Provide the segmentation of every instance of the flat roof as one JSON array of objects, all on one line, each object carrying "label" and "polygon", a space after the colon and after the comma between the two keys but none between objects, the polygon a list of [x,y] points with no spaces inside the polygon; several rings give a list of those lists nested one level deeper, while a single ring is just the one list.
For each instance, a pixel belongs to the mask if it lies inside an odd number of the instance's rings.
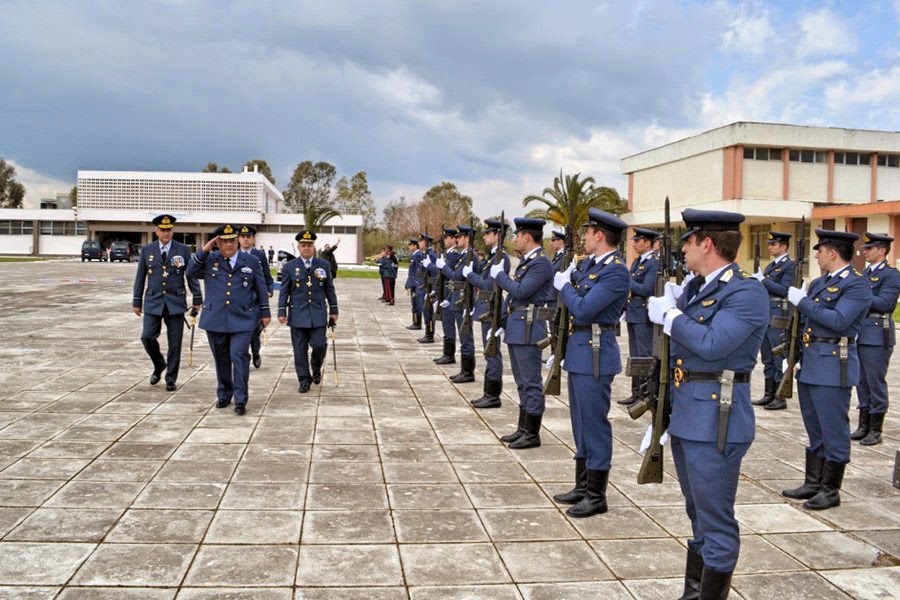
[{"label": "flat roof", "polygon": [[157,171],[114,171],[80,170],[76,173],[78,179],[124,179],[139,180],[172,181],[245,182],[250,181],[260,183],[276,196],[283,200],[282,194],[262,173],[251,171],[236,173],[175,172]]}]

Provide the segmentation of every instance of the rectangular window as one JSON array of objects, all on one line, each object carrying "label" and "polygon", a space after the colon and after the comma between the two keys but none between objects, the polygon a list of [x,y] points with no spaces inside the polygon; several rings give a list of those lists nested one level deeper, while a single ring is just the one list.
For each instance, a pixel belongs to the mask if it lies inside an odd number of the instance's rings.
[{"label": "rectangular window", "polygon": [[887,156],[883,155],[879,155],[877,158],[877,165],[880,166],[886,166],[887,164]]},{"label": "rectangular window", "polygon": [[11,231],[11,221],[0,221],[0,235],[10,235]]},{"label": "rectangular window", "polygon": [[900,167],[900,155],[889,155],[887,158],[888,167],[896,168]]},{"label": "rectangular window", "polygon": [[845,153],[839,152],[835,152],[834,155],[834,163],[837,164],[844,164],[845,162]]},{"label": "rectangular window", "polygon": [[744,149],[744,158],[747,159],[752,159],[755,157],[754,148],[750,148],[746,147]]},{"label": "rectangular window", "polygon": [[801,154],[800,151],[796,150],[790,150],[789,155],[789,160],[792,162],[799,162]]},{"label": "rectangular window", "polygon": [[849,153],[849,152],[845,154],[845,164],[850,165],[857,165],[859,161],[859,153]]},{"label": "rectangular window", "polygon": [[47,221],[40,221],[40,235],[53,235],[53,222]]},{"label": "rectangular window", "polygon": [[859,164],[862,165],[870,165],[871,154],[860,154],[859,157]]},{"label": "rectangular window", "polygon": [[827,161],[827,157],[826,152],[822,151],[816,151],[815,154],[815,162],[818,163],[826,163]]}]

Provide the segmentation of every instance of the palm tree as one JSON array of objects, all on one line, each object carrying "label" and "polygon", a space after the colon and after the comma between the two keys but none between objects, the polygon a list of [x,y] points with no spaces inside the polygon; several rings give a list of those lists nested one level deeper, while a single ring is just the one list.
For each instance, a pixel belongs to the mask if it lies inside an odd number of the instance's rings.
[{"label": "palm tree", "polygon": [[593,177],[580,178],[580,173],[564,176],[560,171],[560,175],[554,178],[553,187],[545,188],[540,196],[530,195],[523,199],[523,207],[537,201],[545,206],[531,211],[526,216],[540,218],[562,225],[567,224],[570,204],[574,209],[575,226],[588,221],[588,208],[598,208],[618,215],[627,210],[627,205],[614,188],[594,186],[595,181]]},{"label": "palm tree", "polygon": [[316,231],[320,230],[322,226],[334,217],[340,217],[341,213],[334,209],[328,206],[323,206],[310,202],[304,208],[301,203],[301,209],[304,219],[305,226],[307,230]]}]

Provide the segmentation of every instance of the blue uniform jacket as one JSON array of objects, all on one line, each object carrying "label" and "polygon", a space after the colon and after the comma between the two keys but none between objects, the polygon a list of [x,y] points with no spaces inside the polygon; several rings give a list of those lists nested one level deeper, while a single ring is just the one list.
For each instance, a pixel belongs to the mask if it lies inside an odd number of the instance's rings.
[{"label": "blue uniform jacket", "polygon": [[[450,310],[461,310],[461,306],[457,307],[456,302],[463,296],[465,279],[462,274],[462,269],[467,263],[468,251],[458,253],[452,265],[447,259],[445,266],[440,270],[444,277],[450,292],[451,293],[444,298],[450,300]],[[471,267],[476,271],[481,273],[481,267],[473,251]]]},{"label": "blue uniform jacket", "polygon": [[254,256],[238,252],[235,268],[231,271],[229,262],[216,250],[207,255],[201,248],[193,255],[188,268],[189,275],[205,281],[205,300],[200,317],[199,326],[207,331],[225,333],[255,331],[261,318],[271,318],[265,282],[258,260]]},{"label": "blue uniform jacket", "polygon": [[[851,342],[856,339],[867,311],[872,301],[872,292],[869,283],[860,273],[850,267],[839,271],[837,275],[821,276],[810,284],[807,295],[798,305],[798,310],[805,318],[803,324],[803,335],[830,338],[848,337]],[[798,381],[814,385],[841,386],[841,368],[837,343],[815,341],[803,344],[801,366]],[[849,347],[847,369],[847,386],[857,385],[859,376],[859,361],[856,345],[851,343]]]},{"label": "blue uniform jacket", "polygon": [[404,285],[404,289],[411,289],[415,291],[417,274],[420,267],[421,260],[424,256],[420,250],[416,250],[411,256],[409,262],[407,278]]},{"label": "blue uniform jacket", "polygon": [[895,268],[888,266],[886,262],[882,262],[873,270],[868,268],[865,274],[870,284],[873,296],[869,312],[862,324],[858,339],[859,344],[885,347],[883,326],[886,319],[888,325],[888,347],[893,347],[895,343],[895,330],[892,315],[897,303],[898,294],[900,294],[900,273]]},{"label": "blue uniform jacket", "polygon": [[[618,320],[626,301],[629,289],[630,275],[620,255],[616,250],[589,269],[590,261],[583,261],[584,270],[573,271],[574,285],[563,287],[561,293],[562,299],[569,311],[571,323],[575,326],[589,326],[595,323],[604,326],[613,326]],[[592,331],[574,330],[568,337],[564,367],[567,372],[593,375]],[[616,375],[622,370],[619,348],[614,329],[600,333],[600,375]]]},{"label": "blue uniform jacket", "polygon": [[640,256],[633,261],[630,271],[630,292],[625,309],[626,321],[630,323],[650,323],[647,308],[647,298],[653,295],[659,266],[659,259],[656,253],[651,252],[647,259],[642,262]]},{"label": "blue uniform jacket", "polygon": [[526,260],[519,262],[512,277],[503,271],[497,275],[496,282],[507,294],[505,306],[507,317],[505,339],[506,344],[536,344],[547,336],[547,323],[532,314],[532,322],[530,336],[526,336],[527,321],[526,308],[543,306],[554,291],[553,284],[554,272],[550,261],[539,249]]},{"label": "blue uniform jacket", "polygon": [[[489,268],[493,262],[494,252],[484,262],[473,265],[473,272],[468,275],[467,280],[471,285],[475,286],[477,294],[473,305],[474,311],[473,318],[477,319],[486,313],[490,311],[490,303],[488,297],[493,290],[494,286],[494,281],[488,274]],[[511,268],[511,262],[507,253],[503,255],[503,271],[508,274]],[[500,322],[503,323],[505,316],[504,306],[501,302],[501,309]],[[497,292],[502,294],[502,288]]]},{"label": "blue uniform jacket", "polygon": [[250,252],[260,261],[260,263],[268,293],[272,294],[274,290],[274,281],[272,277],[269,263],[265,252],[259,248],[253,247]]},{"label": "blue uniform jacket", "polygon": [[[739,373],[752,373],[769,320],[767,307],[768,299],[764,287],[734,264],[720,271],[719,277],[697,294],[700,284],[699,278],[691,279],[677,304],[683,315],[676,317],[672,325],[670,348],[670,366],[696,372],[711,373],[727,369]],[[708,442],[716,442],[721,386],[717,381],[687,381],[672,386],[672,412],[668,430],[670,434],[689,440]],[[754,439],[755,429],[754,411],[750,401],[750,383],[734,383],[727,438],[727,443],[748,443]]]},{"label": "blue uniform jacket", "polygon": [[288,323],[291,327],[308,328],[325,327],[328,323],[328,315],[338,315],[338,305],[329,261],[315,257],[311,259],[311,269],[307,271],[302,256],[290,261],[284,266],[278,302],[278,317],[288,317]]},{"label": "blue uniform jacket", "polygon": [[379,264],[379,273],[381,277],[392,279],[396,279],[398,272],[398,267],[396,258],[388,256],[377,259],[375,262]]},{"label": "blue uniform jacket", "polygon": [[795,270],[795,262],[789,258],[777,263],[773,261],[766,266],[763,272],[764,277],[762,282],[769,296],[769,310],[770,316],[786,316],[788,307],[787,296],[788,287],[793,285]]},{"label": "blue uniform jacket", "polygon": [[199,280],[187,273],[191,255],[188,246],[173,240],[170,244],[170,248],[166,264],[162,264],[159,242],[154,242],[144,246],[141,250],[133,291],[133,307],[142,309],[145,314],[162,315],[164,306],[170,315],[184,314],[187,310],[185,279],[193,297],[191,305],[202,305],[202,295]]},{"label": "blue uniform jacket", "polygon": [[451,284],[451,280],[447,273],[455,268],[461,260],[464,255],[456,250],[455,247],[448,250],[445,254],[445,267],[441,270],[433,263],[429,264],[428,270],[434,279],[435,285],[437,284],[437,278],[439,273],[444,275],[444,299],[451,302],[450,306],[446,309],[453,311],[457,309],[453,303],[452,295],[453,291]]},{"label": "blue uniform jacket", "polygon": [[[431,276],[428,269],[422,266],[422,262],[426,254],[420,251],[419,258],[419,263],[417,266],[416,274],[414,279],[417,290],[426,288],[426,279]],[[437,257],[435,252],[430,247],[425,251],[431,262],[432,267]]]}]

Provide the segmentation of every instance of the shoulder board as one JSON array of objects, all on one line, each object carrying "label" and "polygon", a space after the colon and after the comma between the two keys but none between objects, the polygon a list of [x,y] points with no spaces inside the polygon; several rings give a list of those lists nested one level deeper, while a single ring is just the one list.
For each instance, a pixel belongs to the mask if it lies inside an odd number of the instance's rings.
[{"label": "shoulder board", "polygon": [[726,270],[722,275],[719,280],[720,282],[725,283],[726,283],[730,281],[734,275],[735,271],[731,270]]},{"label": "shoulder board", "polygon": [[741,270],[738,273],[740,278],[742,279],[746,279],[750,277],[751,276],[748,272]]},{"label": "shoulder board", "polygon": [[826,287],[827,291],[831,293],[835,293],[840,291],[840,288],[838,287]]},{"label": "shoulder board", "polygon": [[591,280],[597,279],[599,275],[594,273],[590,273],[587,277]]},{"label": "shoulder board", "polygon": [[[851,271],[849,270],[845,270],[839,277],[842,279],[844,279],[848,277]],[[853,271],[854,273],[858,275],[860,274],[854,270]]]},{"label": "shoulder board", "polygon": [[616,263],[614,264],[624,264],[624,262],[621,258],[617,257],[616,257],[614,262]]},{"label": "shoulder board", "polygon": [[713,298],[714,299],[709,299],[701,301],[701,305],[704,307],[708,307],[711,306],[716,303],[717,300]]}]

